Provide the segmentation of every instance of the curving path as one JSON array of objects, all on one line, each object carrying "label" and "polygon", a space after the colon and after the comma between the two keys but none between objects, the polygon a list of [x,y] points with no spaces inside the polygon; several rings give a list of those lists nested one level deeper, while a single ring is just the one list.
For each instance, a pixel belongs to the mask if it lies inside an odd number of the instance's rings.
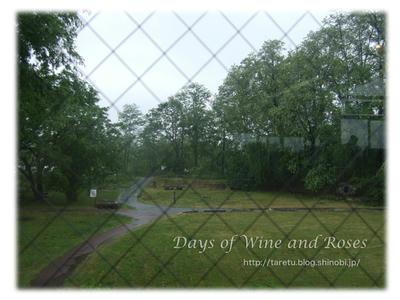
[{"label": "curving path", "polygon": [[114,212],[121,215],[129,216],[134,219],[131,223],[125,224],[103,233],[94,236],[82,243],[72,248],[66,252],[60,257],[54,260],[39,273],[31,282],[31,287],[48,287],[61,286],[65,280],[84,259],[87,256],[93,252],[101,245],[109,241],[113,238],[120,235],[128,230],[135,228],[150,222],[163,216],[191,211],[191,209],[183,208],[177,208],[163,207],[142,203],[138,201],[137,196],[141,188],[145,186],[153,177],[142,178],[135,184],[122,193],[119,197],[117,201],[126,205],[137,208],[133,210],[118,210]]},{"label": "curving path", "polygon": [[[135,228],[167,215],[182,213],[211,212],[259,211],[271,210],[284,211],[310,210],[308,208],[270,208],[266,209],[258,208],[226,208],[222,209],[192,208],[181,208],[158,206],[140,202],[137,198],[140,189],[151,181],[152,177],[147,178],[142,178],[135,184],[126,190],[119,196],[117,201],[126,205],[137,208],[133,210],[118,210],[114,212],[121,215],[129,216],[134,219],[131,223],[125,224],[103,233],[97,235],[65,252],[62,256],[54,260],[37,275],[31,282],[31,286],[36,287],[40,287],[61,286],[65,280],[84,259],[88,255],[96,251],[99,246],[109,241],[113,238],[120,235],[128,230]],[[352,210],[352,208],[316,208],[312,210],[324,210],[337,211]],[[384,210],[380,209],[372,208],[372,210]]]}]

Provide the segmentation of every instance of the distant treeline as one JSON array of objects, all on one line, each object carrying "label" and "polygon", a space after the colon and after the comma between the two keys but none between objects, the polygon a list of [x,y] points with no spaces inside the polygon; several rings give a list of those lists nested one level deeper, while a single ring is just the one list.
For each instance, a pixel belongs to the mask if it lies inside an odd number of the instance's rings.
[{"label": "distant treeline", "polygon": [[[233,189],[267,189],[321,193],[335,193],[344,183],[355,197],[381,205],[384,198],[385,153],[384,132],[385,98],[385,15],[377,12],[360,13],[334,14],[325,19],[320,30],[310,33],[295,50],[287,51],[283,42],[276,40],[266,41],[258,51],[250,54],[238,65],[232,66],[217,94],[212,95],[206,87],[197,83],[190,83],[143,116],[135,104],[125,105],[116,124],[108,120],[106,111],[97,106],[97,92],[78,76],[72,66],[80,60],[72,45],[80,21],[74,14],[18,15],[19,55],[19,168],[37,197],[46,189],[64,190],[72,202],[78,189],[99,182],[105,177],[123,175],[130,176],[157,174],[225,179]],[[64,29],[59,36],[38,41],[46,44],[46,56],[32,37],[40,33],[26,30],[30,22],[50,26]],[[70,66],[61,72],[55,72],[58,63]],[[57,48],[61,40],[67,50],[59,54]],[[53,30],[44,37],[58,32]]]}]

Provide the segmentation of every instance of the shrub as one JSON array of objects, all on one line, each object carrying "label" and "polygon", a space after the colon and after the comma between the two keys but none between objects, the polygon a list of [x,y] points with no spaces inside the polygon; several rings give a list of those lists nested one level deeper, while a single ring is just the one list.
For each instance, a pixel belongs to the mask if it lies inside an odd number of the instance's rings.
[{"label": "shrub", "polygon": [[305,187],[306,189],[311,191],[316,192],[320,191],[327,186],[331,185],[335,183],[335,176],[333,168],[323,164],[320,164],[308,171],[304,179]]}]

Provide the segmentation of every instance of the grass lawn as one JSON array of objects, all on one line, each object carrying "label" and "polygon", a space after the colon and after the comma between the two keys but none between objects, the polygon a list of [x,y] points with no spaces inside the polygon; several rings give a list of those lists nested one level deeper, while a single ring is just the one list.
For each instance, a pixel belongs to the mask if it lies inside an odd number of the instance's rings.
[{"label": "grass lawn", "polygon": [[[278,192],[252,191],[248,191],[232,190],[228,187],[222,189],[218,181],[195,180],[192,187],[187,186],[190,180],[184,185],[183,190],[165,190],[163,185],[175,185],[183,183],[175,179],[166,179],[156,178],[156,188],[151,181],[143,190],[141,194],[140,201],[151,204],[155,204],[163,206],[199,208],[230,208],[285,207],[315,207],[319,208],[326,207],[365,207],[361,203],[353,203],[337,200],[333,201],[325,198]],[[174,193],[175,191],[176,204],[173,203]]]},{"label": "grass lawn", "polygon": [[[100,251],[115,267],[118,272],[108,266],[97,253],[90,254],[72,275],[74,282],[82,287],[126,287],[130,286],[141,287],[242,287],[277,288],[288,287],[323,288],[332,286],[339,287],[384,287],[385,280],[384,213],[379,211],[360,211],[356,213],[344,212],[330,212],[320,211],[309,214],[303,211],[287,212],[270,211],[265,213],[254,212],[210,213],[190,213],[166,217],[155,223],[147,225],[118,237],[115,242],[99,247]],[[244,261],[271,259],[296,261],[311,258],[315,260],[345,260],[351,257],[360,261],[358,267],[328,266],[313,267],[289,266],[279,266],[259,267],[245,265]],[[317,247],[290,249],[286,244],[292,239],[312,240],[319,234],[328,238],[332,233],[338,239],[367,240],[365,248],[324,248],[325,242],[319,242]],[[261,237],[265,239],[282,240],[282,245],[279,249],[263,248],[246,249],[243,236],[234,243],[231,252],[227,253],[219,246],[222,240],[231,238],[235,234],[245,234],[249,237]],[[173,239],[178,236],[183,236],[197,241],[196,248],[174,249],[175,243]],[[214,239],[214,246],[200,253],[199,242]],[[65,286],[74,286],[69,282],[65,282]]]},{"label": "grass lawn", "polygon": [[34,211],[22,209],[18,217],[18,286],[23,287],[29,286],[30,281],[51,261],[61,255],[66,251],[95,234],[106,231],[112,228],[131,221],[132,219],[124,216],[105,214],[70,213],[66,212],[56,218],[56,213],[52,212]]}]

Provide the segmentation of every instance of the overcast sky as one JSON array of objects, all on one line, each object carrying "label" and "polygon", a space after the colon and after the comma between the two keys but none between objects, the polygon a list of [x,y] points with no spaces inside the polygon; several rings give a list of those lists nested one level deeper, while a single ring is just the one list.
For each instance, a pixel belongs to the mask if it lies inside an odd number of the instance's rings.
[{"label": "overcast sky", "polygon": [[287,49],[292,49],[303,40],[308,33],[319,29],[322,21],[330,12],[326,11],[267,11],[220,12],[208,11],[174,12],[170,11],[142,12],[86,12],[80,12],[81,17],[88,23],[79,33],[76,48],[85,61],[82,71],[88,79],[99,91],[102,99],[99,105],[107,106],[116,101],[115,108],[111,108],[109,114],[112,121],[117,121],[117,109],[121,110],[124,104],[135,102],[144,113],[177,92],[181,88],[190,81],[198,82],[206,86],[213,94],[217,92],[231,66],[238,63],[252,52],[259,49],[264,41],[274,39],[282,39]]}]

